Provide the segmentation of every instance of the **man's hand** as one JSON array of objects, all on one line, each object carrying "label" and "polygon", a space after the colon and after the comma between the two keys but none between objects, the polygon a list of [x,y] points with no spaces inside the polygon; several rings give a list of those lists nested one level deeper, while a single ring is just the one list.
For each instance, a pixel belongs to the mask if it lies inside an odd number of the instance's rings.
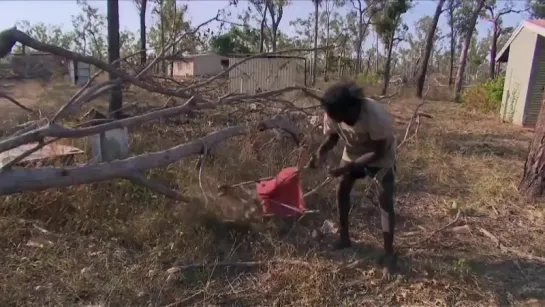
[{"label": "man's hand", "polygon": [[353,163],[349,163],[345,165],[331,170],[328,172],[331,177],[338,177],[343,175],[347,173],[353,168],[355,164]]},{"label": "man's hand", "polygon": [[322,165],[325,159],[325,157],[318,152],[318,153],[313,154],[308,162],[305,166],[305,168],[315,169]]}]

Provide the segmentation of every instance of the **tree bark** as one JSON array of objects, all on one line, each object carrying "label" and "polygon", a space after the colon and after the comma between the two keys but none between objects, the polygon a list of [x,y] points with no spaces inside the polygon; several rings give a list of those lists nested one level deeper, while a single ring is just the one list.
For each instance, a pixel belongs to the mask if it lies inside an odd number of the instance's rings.
[{"label": "tree bark", "polygon": [[493,20],[493,28],[491,40],[490,51],[489,75],[490,80],[495,78],[495,68],[496,64],[495,60],[497,52],[497,44],[499,33],[498,29],[497,20]]},{"label": "tree bark", "polygon": [[449,74],[449,79],[448,83],[449,87],[452,87],[454,79],[453,80],[454,68],[454,61],[456,45],[456,39],[454,23],[454,0],[449,0],[449,17],[450,39],[450,43]]},{"label": "tree bark", "polygon": [[391,60],[394,42],[394,38],[395,30],[393,30],[390,38],[388,43],[388,47],[386,60],[384,68],[383,78],[384,80],[383,87],[381,93],[381,95],[386,95],[387,92],[390,79],[390,74]]},{"label": "tree bark", "polygon": [[468,28],[469,30],[465,34],[460,57],[459,65],[456,78],[455,89],[455,101],[460,103],[464,75],[467,62],[467,56],[472,37],[476,24],[478,16],[484,5],[485,0],[479,0],[475,9],[472,13],[472,16]]},{"label": "tree bark", "polygon": [[327,20],[326,29],[326,41],[325,46],[329,46],[328,47],[325,51],[324,71],[324,82],[328,82],[329,59],[330,53],[329,45],[330,37],[330,16],[331,12],[328,7],[327,10],[326,15]]},{"label": "tree bark", "polygon": [[534,133],[534,136],[529,148],[529,152],[525,163],[523,177],[519,185],[519,192],[523,195],[532,198],[543,196],[545,189],[545,95],[543,95],[544,100],[542,100],[541,108],[536,125]]},{"label": "tree bark", "polygon": [[356,54],[355,73],[356,76],[360,73],[362,53],[362,45],[364,37],[363,22],[363,16],[364,12],[361,9],[361,2],[360,4],[360,9],[358,17],[358,37]]},{"label": "tree bark", "polygon": [[426,38],[426,43],[424,52],[424,56],[419,70],[417,82],[416,96],[420,98],[422,97],[423,90],[427,72],[428,64],[433,46],[435,34],[439,18],[442,12],[442,10],[445,0],[439,0],[436,9],[432,24],[428,31]]},{"label": "tree bark", "polygon": [[141,51],[140,52],[140,63],[142,67],[144,67],[147,61],[147,55],[146,48],[147,50],[146,37],[146,18],[147,0],[141,0],[140,15],[140,47]]},{"label": "tree bark", "polygon": [[[108,60],[116,69],[120,69],[119,57],[120,59],[119,18],[119,13],[118,0],[108,0],[107,5],[108,35]],[[122,108],[122,94],[121,85],[117,85],[110,92],[109,111],[113,116],[115,118],[121,118],[121,112],[115,112]],[[112,81],[118,78],[115,74],[110,73],[108,78]]]},{"label": "tree bark", "polygon": [[313,60],[312,81],[312,86],[315,86],[316,82],[317,74],[318,69],[317,68],[318,42],[318,30],[319,10],[320,0],[313,0],[315,8],[315,12],[314,43],[314,47],[315,49],[313,55]]},{"label": "tree bark", "polygon": [[266,3],[264,6],[262,20],[261,19],[260,30],[260,53],[264,53],[264,49],[265,33],[265,28],[267,9],[268,7]]}]

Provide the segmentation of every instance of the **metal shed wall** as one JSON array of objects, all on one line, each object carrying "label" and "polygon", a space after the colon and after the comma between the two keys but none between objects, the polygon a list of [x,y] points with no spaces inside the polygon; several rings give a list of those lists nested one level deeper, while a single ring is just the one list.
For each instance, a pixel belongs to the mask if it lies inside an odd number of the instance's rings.
[{"label": "metal shed wall", "polygon": [[526,120],[526,106],[530,91],[530,75],[532,70],[535,46],[536,46],[537,34],[527,29],[523,29],[517,36],[510,46],[509,55],[506,71],[506,75],[502,100],[501,115],[503,120],[519,125],[523,125]]},{"label": "metal shed wall", "polygon": [[537,122],[543,97],[543,90],[545,86],[545,38],[537,34],[537,40],[534,53],[532,70],[530,78],[528,93],[525,109],[525,114],[523,122],[523,125],[534,126]]},{"label": "metal shed wall", "polygon": [[221,65],[221,61],[227,58],[214,53],[204,55],[194,58],[193,62],[194,64],[194,73],[196,76],[211,75],[216,75],[224,70],[223,66]]},{"label": "metal shed wall", "polygon": [[[279,57],[277,58],[257,58],[246,61],[233,69],[229,72],[230,92],[241,93],[254,94],[259,92],[279,89],[290,86],[299,85],[304,85],[305,81],[305,60],[301,58],[289,57]],[[243,60],[245,58],[237,57],[229,57],[229,64],[230,67]]]}]

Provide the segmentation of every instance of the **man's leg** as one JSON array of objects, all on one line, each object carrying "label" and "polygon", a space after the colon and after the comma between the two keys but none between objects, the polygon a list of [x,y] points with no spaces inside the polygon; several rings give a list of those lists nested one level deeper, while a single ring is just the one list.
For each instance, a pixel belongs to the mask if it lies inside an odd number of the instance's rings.
[{"label": "man's leg", "polygon": [[396,261],[393,245],[394,240],[395,224],[394,198],[395,192],[395,176],[392,168],[382,177],[381,184],[382,188],[379,194],[379,203],[381,211],[381,221],[383,236],[384,250],[385,254],[384,261],[389,270],[395,269]]},{"label": "man's leg", "polygon": [[336,197],[340,226],[340,238],[339,242],[335,245],[335,249],[341,249],[350,247],[351,243],[349,235],[349,222],[350,200],[351,202],[350,195],[356,178],[355,178],[349,174],[346,174],[341,177],[339,182],[337,186],[337,190]]},{"label": "man's leg", "polygon": [[[338,249],[350,247],[351,243],[349,233],[349,214],[351,206],[351,200],[350,195],[355,182],[357,179],[361,179],[366,177],[366,173],[364,169],[360,170],[356,169],[342,176],[337,186],[337,203],[340,225],[340,242],[334,247]],[[341,160],[340,166],[343,166],[348,162]]]}]

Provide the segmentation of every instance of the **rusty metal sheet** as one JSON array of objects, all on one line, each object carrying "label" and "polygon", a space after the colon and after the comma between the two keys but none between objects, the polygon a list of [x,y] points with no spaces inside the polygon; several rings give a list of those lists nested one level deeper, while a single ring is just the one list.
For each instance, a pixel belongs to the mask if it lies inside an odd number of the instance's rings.
[{"label": "rusty metal sheet", "polygon": [[[20,163],[52,159],[52,158],[64,156],[71,156],[81,154],[85,152],[78,148],[72,146],[60,144],[53,143],[45,146],[39,150],[34,152],[30,155],[23,159]],[[28,150],[36,147],[38,143],[28,143],[0,154],[0,167],[6,164],[10,161],[17,157]]]}]

